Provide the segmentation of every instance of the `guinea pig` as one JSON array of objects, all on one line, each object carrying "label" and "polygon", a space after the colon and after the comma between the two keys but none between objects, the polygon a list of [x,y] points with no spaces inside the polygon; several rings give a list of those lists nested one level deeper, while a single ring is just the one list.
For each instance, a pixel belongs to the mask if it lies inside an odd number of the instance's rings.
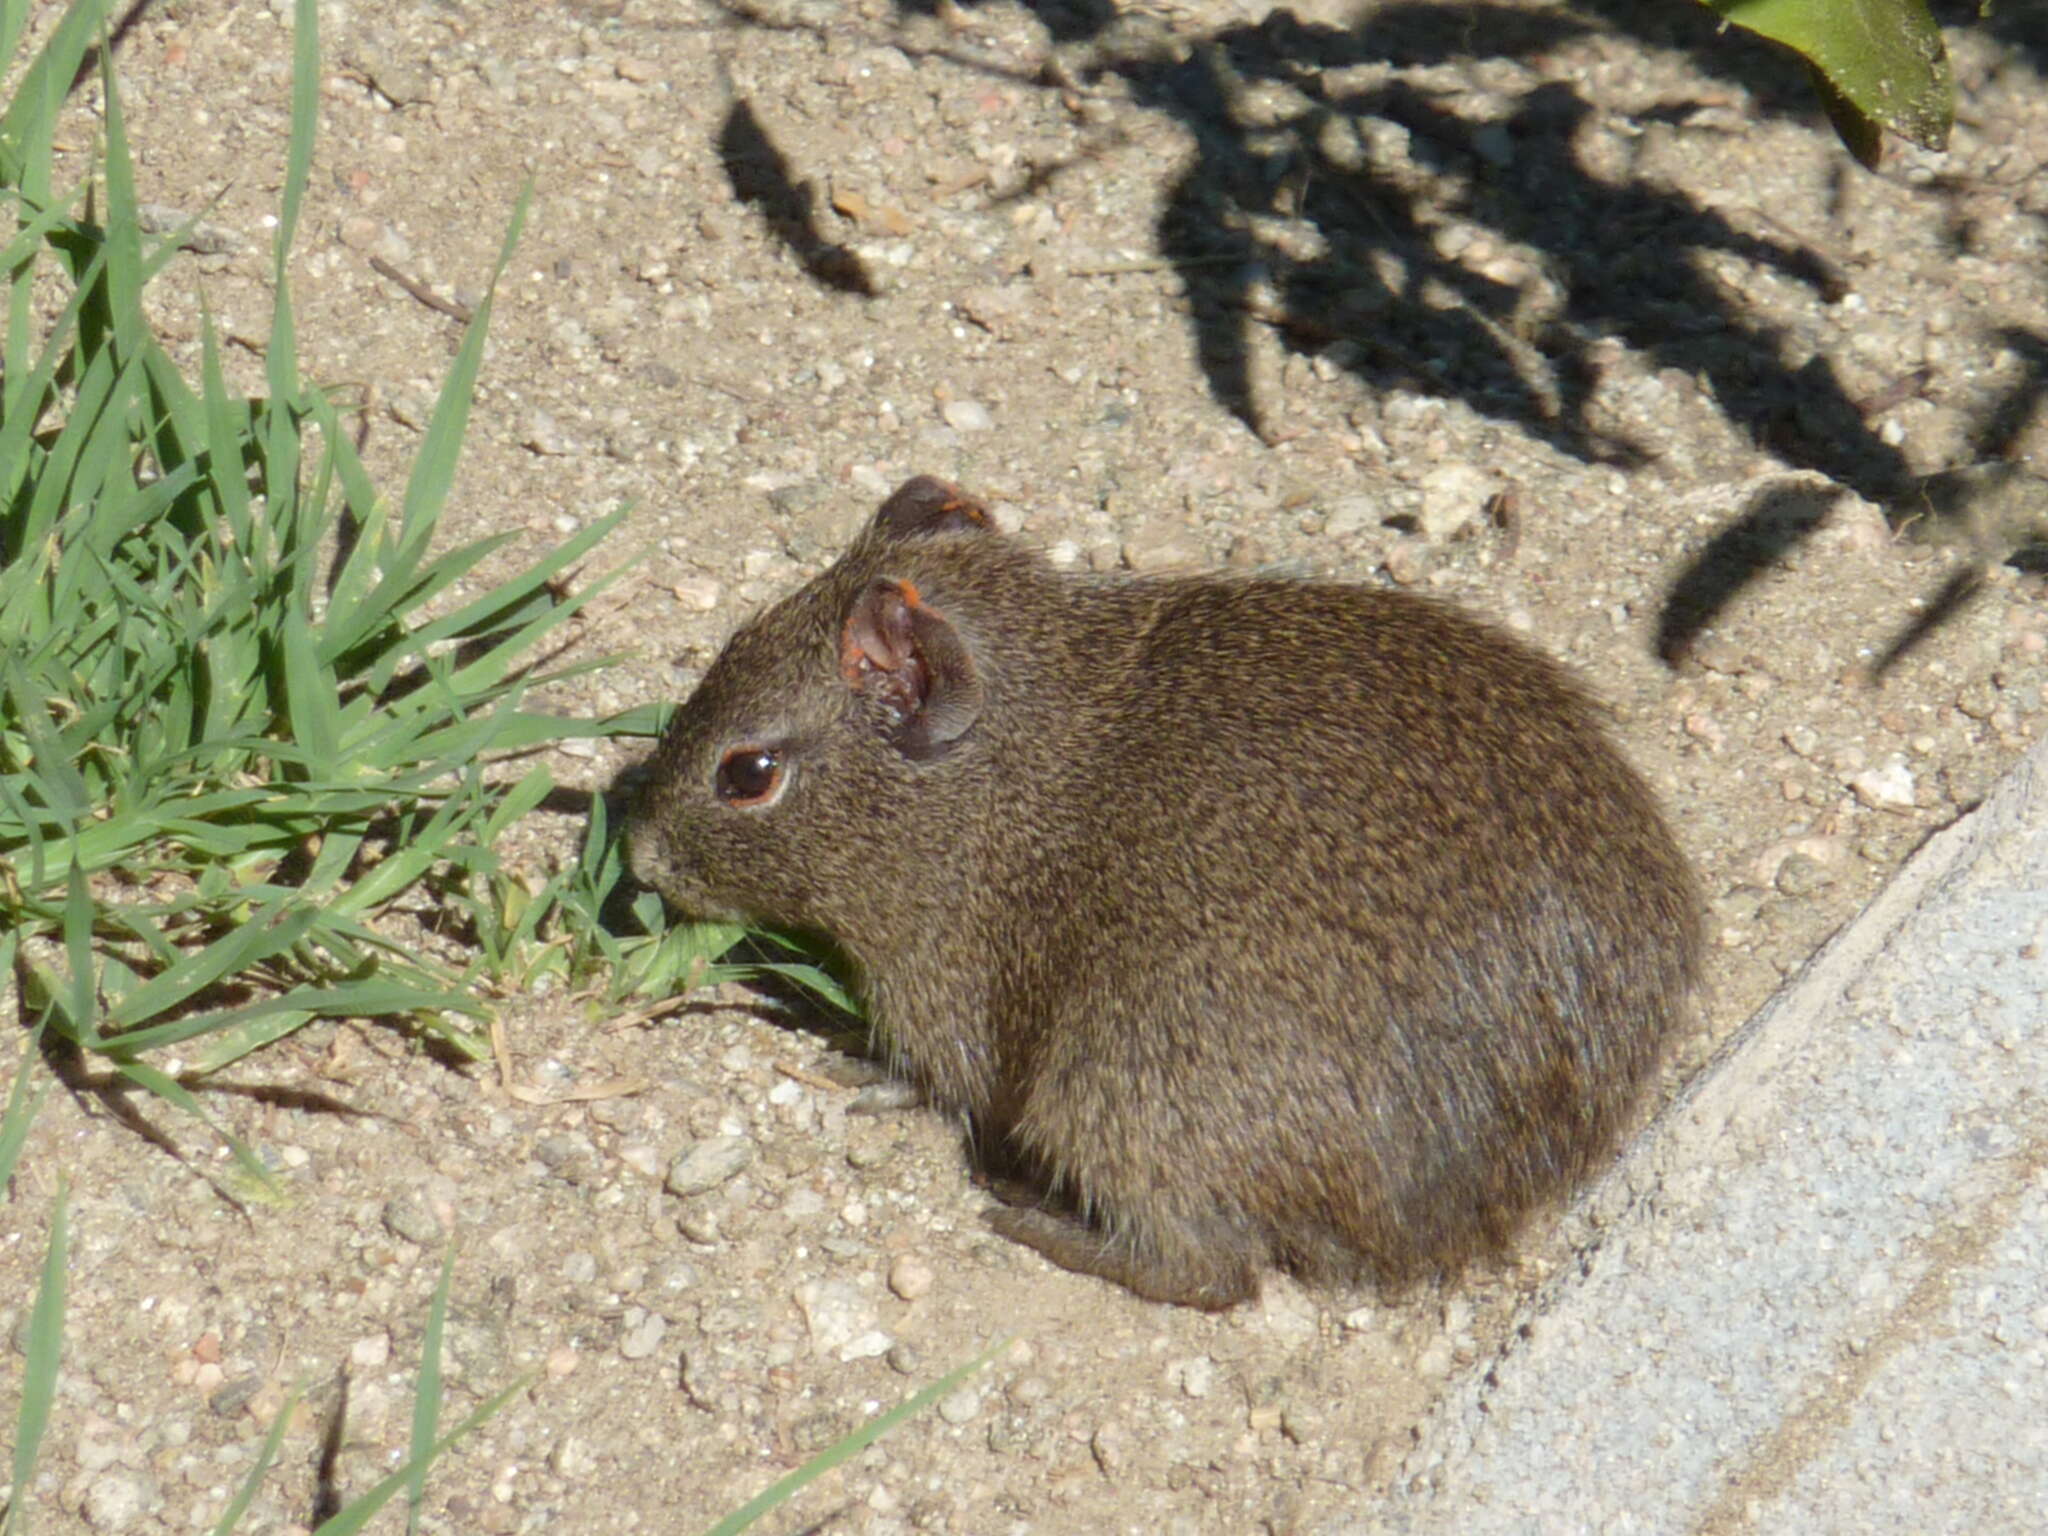
[{"label": "guinea pig", "polygon": [[964,1123],[1003,1200],[990,1223],[1055,1262],[1161,1301],[1217,1310],[1251,1297],[1271,1264],[1313,1281],[1400,1284],[1501,1254],[1523,1219],[1610,1155],[1690,998],[1702,948],[1699,904],[1691,871],[1647,786],[1605,737],[1583,692],[1532,647],[1443,603],[1389,589],[1234,575],[1134,578],[1063,571],[994,526],[984,507],[948,484],[923,476],[899,488],[833,567],[740,627],[672,721],[630,815],[631,868],[682,913],[828,934],[841,949],[893,1067]]}]

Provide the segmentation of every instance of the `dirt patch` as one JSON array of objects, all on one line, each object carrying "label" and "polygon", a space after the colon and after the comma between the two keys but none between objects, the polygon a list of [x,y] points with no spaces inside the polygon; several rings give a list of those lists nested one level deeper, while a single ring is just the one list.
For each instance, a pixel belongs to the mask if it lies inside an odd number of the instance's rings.
[{"label": "dirt patch", "polygon": [[[534,218],[502,290],[449,537],[510,530],[512,562],[625,499],[636,509],[608,556],[635,566],[579,638],[632,657],[558,701],[594,713],[681,694],[737,618],[823,564],[886,491],[915,471],[957,478],[1061,559],[1113,566],[1262,565],[1439,591],[1531,634],[1614,704],[1616,734],[1664,795],[1713,900],[1713,987],[1674,1082],[2039,733],[2047,668],[2048,36],[2014,18],[1950,31],[1965,109],[1945,157],[1898,148],[1879,175],[1856,171],[1818,122],[1798,72],[1673,6],[1648,24],[1620,5],[1043,8],[785,4],[746,17],[692,0],[466,8],[369,2],[329,8],[319,160],[292,276],[309,377],[365,391],[369,457],[395,488],[509,212],[531,174]],[[458,1409],[526,1367],[543,1378],[436,1474],[428,1530],[691,1531],[1000,1334],[1016,1340],[997,1366],[805,1494],[771,1530],[1315,1531],[1366,1512],[1424,1404],[1567,1248],[1539,1231],[1521,1271],[1401,1300],[1269,1284],[1261,1305],[1215,1319],[1150,1306],[987,1236],[955,1134],[929,1115],[850,1115],[830,1044],[734,992],[656,1028],[616,1028],[576,998],[527,998],[507,1029],[518,1081],[548,1090],[640,1076],[646,1093],[540,1109],[357,1026],[311,1029],[254,1060],[208,1104],[276,1166],[293,1203],[240,1213],[90,1095],[46,1106],[0,1230],[0,1323],[19,1326],[59,1173],[75,1191],[72,1317],[57,1419],[30,1502],[43,1529],[190,1531],[215,1519],[294,1380],[314,1393],[248,1530],[310,1523],[322,1424],[348,1391],[339,1483],[359,1492],[403,1456],[412,1365],[444,1242],[458,1263],[450,1371]],[[196,0],[143,14],[120,48],[144,200],[207,219],[208,238],[159,280],[152,309],[173,350],[196,369],[202,300],[225,336],[261,346],[290,62],[283,7]],[[563,783],[601,789],[631,754],[562,753]],[[682,1197],[664,1188],[678,1156],[709,1141],[710,1186]],[[130,1101],[192,1159],[215,1158],[203,1136]],[[528,829],[536,866],[568,846],[567,820]],[[261,391],[256,353],[231,345],[237,385]],[[74,112],[81,168],[96,87]]]}]

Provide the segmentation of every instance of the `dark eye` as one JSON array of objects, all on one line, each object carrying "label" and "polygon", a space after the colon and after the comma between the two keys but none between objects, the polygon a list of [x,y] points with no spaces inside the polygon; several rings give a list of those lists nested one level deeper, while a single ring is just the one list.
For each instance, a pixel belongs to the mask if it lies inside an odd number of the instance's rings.
[{"label": "dark eye", "polygon": [[778,798],[787,777],[781,757],[773,750],[750,745],[730,749],[720,761],[715,777],[715,792],[721,801],[736,808],[751,809],[771,804]]}]

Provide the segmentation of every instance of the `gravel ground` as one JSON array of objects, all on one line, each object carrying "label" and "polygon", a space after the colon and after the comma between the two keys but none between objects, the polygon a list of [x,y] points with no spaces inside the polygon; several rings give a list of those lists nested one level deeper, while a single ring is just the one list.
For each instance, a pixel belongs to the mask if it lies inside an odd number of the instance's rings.
[{"label": "gravel ground", "polygon": [[[1059,558],[1103,567],[1266,566],[1439,591],[1530,634],[1613,704],[1615,732],[1666,798],[1713,902],[1711,985],[1667,1091],[2039,733],[2048,668],[2048,21],[1951,8],[1962,114],[1946,155],[1895,146],[1879,174],[1855,170],[1816,118],[1799,71],[1676,4],[1387,5],[970,7],[594,0],[525,8],[364,2],[326,7],[322,140],[293,277],[308,375],[361,392],[371,464],[397,487],[441,376],[527,176],[534,216],[502,292],[448,537],[509,531],[508,567],[623,500],[635,509],[611,556],[634,567],[577,634],[580,653],[630,656],[555,702],[596,713],[681,694],[738,618],[824,564],[888,488],[920,470],[957,478]],[[1516,1268],[1403,1298],[1268,1285],[1261,1304],[1215,1319],[1147,1305],[992,1238],[953,1130],[930,1115],[855,1116],[832,1041],[730,991],[645,1027],[556,994],[518,1000],[506,1017],[511,1079],[443,1066],[377,1027],[311,1028],[217,1083],[209,1108],[274,1163],[291,1200],[239,1212],[194,1174],[218,1149],[152,1104],[88,1095],[48,1103],[0,1222],[0,1324],[18,1330],[60,1172],[74,1191],[71,1335],[56,1421],[29,1499],[38,1530],[173,1532],[211,1524],[294,1382],[311,1392],[246,1530],[287,1533],[403,1456],[413,1362],[444,1245],[457,1261],[449,1367],[455,1412],[527,1368],[541,1379],[436,1472],[422,1525],[441,1532],[693,1530],[1000,1335],[998,1363],[769,1519],[774,1531],[1313,1532],[1374,1503],[1437,1389],[1572,1252],[1539,1227]],[[284,5],[188,0],[142,12],[119,49],[144,199],[207,225],[154,289],[162,334],[196,368],[201,300],[226,336],[260,346],[289,82]],[[632,754],[592,748],[554,764],[565,785],[603,789]],[[564,817],[525,830],[532,866],[562,857],[575,827]],[[79,167],[96,131],[87,87],[69,141]],[[261,390],[259,357],[230,345],[241,387]],[[571,1097],[620,1077],[651,1084],[632,1096]],[[21,1367],[0,1351],[0,1404]]]}]

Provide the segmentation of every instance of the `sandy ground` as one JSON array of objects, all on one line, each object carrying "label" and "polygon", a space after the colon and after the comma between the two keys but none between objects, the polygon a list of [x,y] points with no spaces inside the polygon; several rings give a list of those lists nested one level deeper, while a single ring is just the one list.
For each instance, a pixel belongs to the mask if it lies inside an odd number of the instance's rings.
[{"label": "sandy ground", "polygon": [[[308,375],[362,391],[372,466],[396,488],[460,329],[434,300],[473,303],[525,177],[534,214],[501,296],[448,537],[511,530],[506,567],[624,501],[634,508],[608,557],[634,567],[577,633],[578,653],[629,657],[554,702],[594,713],[680,695],[739,618],[824,564],[891,486],[920,470],[957,478],[1059,558],[1104,568],[1260,565],[1438,591],[1530,634],[1613,704],[1615,733],[1664,795],[1712,899],[1712,985],[1665,1092],[2040,731],[2047,674],[2048,23],[1953,8],[1961,116],[1946,155],[1895,146],[1877,175],[1855,169],[1819,122],[1798,70],[1679,6],[1613,5],[977,6],[917,15],[883,4],[580,1],[534,8],[368,2],[325,7],[326,76],[315,178],[292,274]],[[515,1000],[506,1015],[514,1081],[549,1094],[629,1075],[653,1085],[635,1096],[537,1106],[376,1026],[316,1027],[240,1066],[207,1102],[277,1168],[291,1203],[239,1212],[94,1096],[51,1098],[0,1217],[0,1323],[18,1338],[60,1173],[73,1188],[72,1321],[57,1418],[28,1500],[36,1531],[188,1532],[214,1521],[293,1382],[312,1393],[245,1530],[292,1532],[402,1459],[417,1346],[444,1245],[455,1251],[451,1416],[527,1368],[541,1378],[436,1472],[423,1527],[440,1532],[689,1532],[1001,1335],[999,1363],[768,1519],[770,1531],[1317,1532],[1373,1505],[1435,1390],[1570,1249],[1540,1226],[1515,1270],[1400,1299],[1269,1283],[1259,1305],[1212,1318],[1151,1306],[990,1237],[954,1130],[929,1114],[850,1115],[833,1044],[736,990],[641,1027],[559,994]],[[275,5],[185,0],[143,13],[119,49],[144,198],[206,219],[211,237],[164,272],[153,310],[175,353],[196,365],[202,299],[226,335],[261,345],[288,89],[289,35]],[[633,760],[628,745],[558,756],[565,785],[602,790]],[[666,1188],[675,1160],[710,1141],[732,1154],[698,1193]],[[576,830],[566,816],[521,831],[532,868],[562,857]],[[191,1160],[219,1155],[200,1128],[136,1105]],[[75,103],[74,167],[91,145],[96,86]],[[22,1357],[0,1352],[0,1406],[12,1401]],[[242,387],[261,389],[258,356],[229,347]]]}]

